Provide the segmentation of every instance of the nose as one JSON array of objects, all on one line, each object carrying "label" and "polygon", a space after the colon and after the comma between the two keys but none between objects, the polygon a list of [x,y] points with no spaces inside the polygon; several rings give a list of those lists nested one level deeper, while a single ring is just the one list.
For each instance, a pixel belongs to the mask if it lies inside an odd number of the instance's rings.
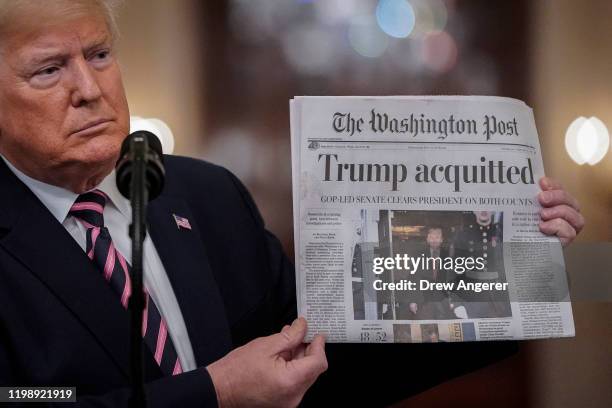
[{"label": "nose", "polygon": [[73,64],[72,77],[73,87],[71,97],[72,105],[75,107],[81,107],[97,100],[102,96],[102,93],[95,74],[95,70],[89,65],[85,59],[79,59]]}]

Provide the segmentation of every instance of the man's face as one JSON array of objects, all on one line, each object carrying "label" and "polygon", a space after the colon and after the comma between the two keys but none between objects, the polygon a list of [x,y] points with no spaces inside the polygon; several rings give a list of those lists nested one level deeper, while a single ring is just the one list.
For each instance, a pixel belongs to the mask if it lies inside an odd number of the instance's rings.
[{"label": "man's face", "polygon": [[476,211],[474,213],[477,219],[477,222],[481,225],[488,225],[491,221],[492,212],[488,211]]},{"label": "man's face", "polygon": [[442,233],[441,229],[437,228],[434,228],[429,230],[426,240],[428,246],[434,249],[439,249],[443,241]]},{"label": "man's face", "polygon": [[[44,25],[34,30],[17,31],[3,38],[0,50],[0,152],[23,171],[36,178],[45,179],[45,174],[56,174],[60,177],[79,177],[79,172],[88,171],[97,176],[110,172],[118,156],[121,143],[129,131],[129,112],[119,68],[112,49],[112,37],[103,16],[92,15],[80,17],[53,25]],[[70,185],[70,181],[58,180],[57,185]]]}]

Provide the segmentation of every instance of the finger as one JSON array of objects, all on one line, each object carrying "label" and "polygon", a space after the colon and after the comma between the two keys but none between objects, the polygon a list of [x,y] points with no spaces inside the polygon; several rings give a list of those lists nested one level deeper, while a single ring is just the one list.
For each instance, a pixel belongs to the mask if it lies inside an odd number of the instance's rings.
[{"label": "finger", "polygon": [[560,240],[563,246],[568,244],[573,241],[576,236],[576,232],[572,226],[566,221],[560,218],[556,218],[549,221],[545,221],[541,222],[539,226],[541,231],[545,234],[549,235],[553,235],[557,236]]},{"label": "finger", "polygon": [[300,374],[304,378],[308,379],[309,382],[313,382],[320,374],[327,370],[328,364],[325,352],[325,338],[321,335],[316,335],[312,341],[305,349],[303,358],[294,360],[292,362],[295,368]]},{"label": "finger", "polygon": [[325,350],[325,337],[321,334],[317,334],[313,339],[311,343],[305,348],[304,358],[308,357],[313,358],[313,362],[319,362],[320,364],[318,367],[320,370],[317,375],[327,370],[328,366]]},{"label": "finger", "polygon": [[289,328],[266,338],[267,339],[268,351],[273,355],[277,355],[282,352],[287,350],[291,351],[302,343],[307,330],[306,320],[301,317],[296,319]]},{"label": "finger", "polygon": [[[282,352],[278,355],[286,361],[288,361],[294,358],[295,356],[293,351],[291,350],[287,350]],[[282,333],[287,331],[290,327],[289,325],[286,325],[282,328],[281,333]]]},{"label": "finger", "polygon": [[562,190],[563,188],[560,182],[550,177],[545,176],[541,178],[540,178],[539,182],[540,186],[543,191],[552,190]]},{"label": "finger", "polygon": [[306,348],[305,355],[310,356],[320,354],[324,356],[325,354],[325,336],[321,334],[317,334]]},{"label": "finger", "polygon": [[582,230],[585,224],[584,216],[577,211],[573,208],[567,205],[560,205],[548,208],[543,208],[540,212],[542,220],[546,221],[551,220],[556,218],[560,218],[566,220],[576,231],[578,233]]},{"label": "finger", "polygon": [[564,204],[573,207],[576,211],[580,211],[579,205],[576,199],[565,191],[563,190],[547,190],[539,193],[538,197],[540,204],[544,207],[551,207]]}]

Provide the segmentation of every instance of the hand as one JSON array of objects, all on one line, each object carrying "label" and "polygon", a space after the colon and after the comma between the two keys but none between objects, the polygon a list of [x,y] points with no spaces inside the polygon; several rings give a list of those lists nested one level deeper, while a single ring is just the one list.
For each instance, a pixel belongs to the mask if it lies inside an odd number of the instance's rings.
[{"label": "hand", "polygon": [[414,314],[416,314],[418,310],[418,305],[415,303],[410,303],[409,306],[409,310]]},{"label": "hand", "polygon": [[584,218],[581,214],[577,200],[563,189],[560,183],[548,177],[542,177],[539,181],[541,187],[543,191],[539,193],[538,197],[539,201],[543,208],[540,213],[542,220],[539,225],[540,230],[545,234],[550,235],[556,235],[560,240],[563,246],[565,246],[571,243],[584,226],[585,222]]},{"label": "hand", "polygon": [[307,390],[327,367],[323,336],[317,335],[309,345],[302,343],[308,327],[304,318],[298,318],[289,326],[285,326],[281,332],[267,337],[258,338],[241,347],[237,348],[221,359],[209,365],[207,369],[212,379],[217,395],[217,399],[220,407],[296,407]]}]

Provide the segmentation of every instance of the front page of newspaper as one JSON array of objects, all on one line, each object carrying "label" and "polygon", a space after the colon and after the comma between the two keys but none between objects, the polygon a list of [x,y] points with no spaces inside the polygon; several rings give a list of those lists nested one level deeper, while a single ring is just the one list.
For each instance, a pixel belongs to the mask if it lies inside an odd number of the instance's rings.
[{"label": "front page of newspaper", "polygon": [[520,100],[497,97],[463,96],[396,97],[295,97],[290,104],[291,118],[296,279],[299,313],[309,321],[309,340],[315,333],[325,333],[329,342],[442,342],[567,337],[575,334],[561,245],[557,239],[539,233],[538,180],[545,174],[532,109]]}]

